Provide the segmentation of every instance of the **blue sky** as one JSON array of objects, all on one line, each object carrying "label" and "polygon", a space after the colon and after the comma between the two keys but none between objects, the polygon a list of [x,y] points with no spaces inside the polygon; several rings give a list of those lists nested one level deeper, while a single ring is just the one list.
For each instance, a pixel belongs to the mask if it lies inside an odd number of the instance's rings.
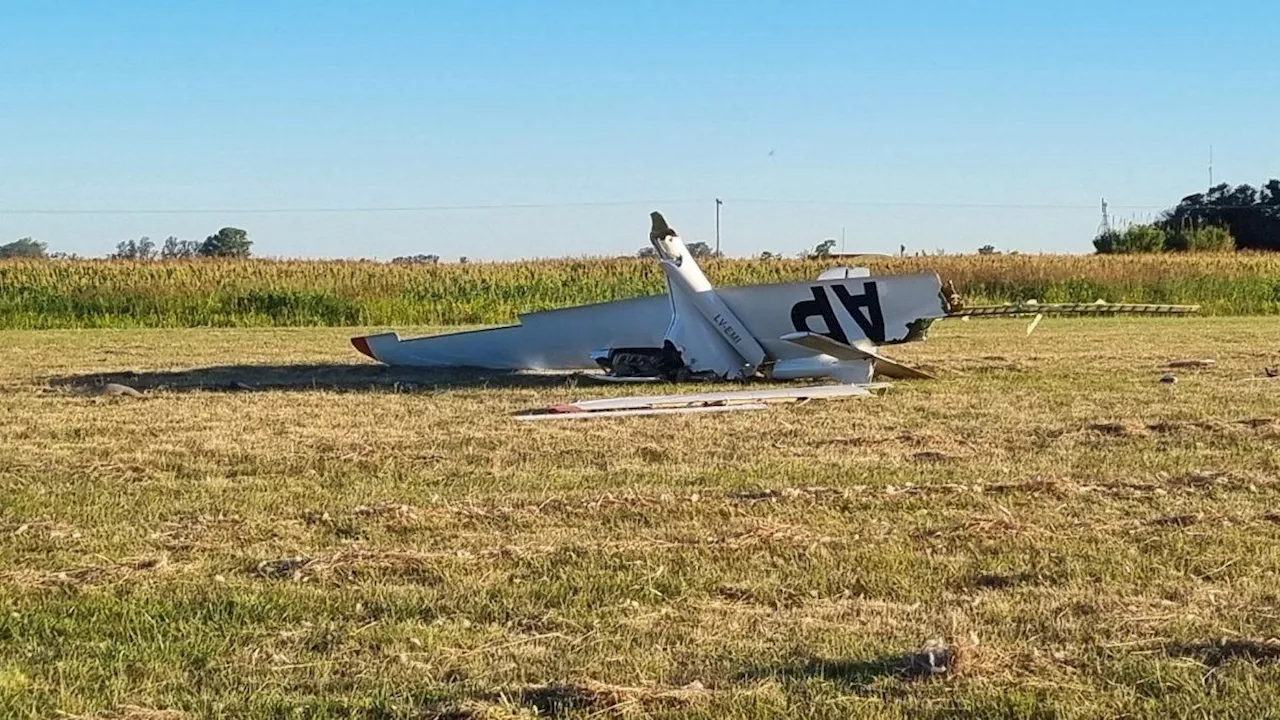
[{"label": "blue sky", "polygon": [[[263,256],[384,257],[418,252],[491,259],[633,252],[645,243],[648,211],[660,208],[688,240],[714,238],[714,197],[724,198],[722,236],[726,253],[795,252],[845,231],[848,250],[971,250],[986,243],[1029,251],[1086,252],[1105,196],[1120,217],[1141,219],[1207,185],[1207,153],[1212,143],[1217,181],[1258,184],[1280,174],[1280,2],[1086,2],[644,2],[192,2],[0,0],[0,242],[33,235],[56,250],[103,255],[120,240],[142,236],[200,239],[226,224],[246,228]],[[430,208],[443,206],[473,209],[335,212],[340,209]],[[261,213],[246,210],[330,210]]]}]

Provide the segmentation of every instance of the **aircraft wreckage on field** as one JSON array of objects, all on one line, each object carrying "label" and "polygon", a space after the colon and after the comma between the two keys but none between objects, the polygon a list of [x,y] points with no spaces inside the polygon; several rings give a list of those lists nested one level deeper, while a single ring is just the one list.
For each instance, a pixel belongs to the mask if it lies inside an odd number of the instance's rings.
[{"label": "aircraft wreckage on field", "polygon": [[604,370],[599,379],[621,382],[833,379],[842,385],[585,401],[556,407],[527,418],[761,409],[766,402],[863,395],[883,384],[872,383],[875,376],[897,379],[931,378],[930,374],[883,356],[880,347],[923,340],[931,323],[943,318],[1035,316],[1029,331],[1047,314],[1183,314],[1197,312],[1198,306],[1173,305],[1020,303],[963,308],[935,273],[873,276],[864,268],[836,268],[820,273],[818,280],[714,289],[678,235],[658,212],[653,212],[650,239],[667,282],[668,294],[522,314],[517,325],[408,339],[393,332],[353,338],[352,345],[363,354],[388,365],[430,368],[465,367],[499,370]]}]

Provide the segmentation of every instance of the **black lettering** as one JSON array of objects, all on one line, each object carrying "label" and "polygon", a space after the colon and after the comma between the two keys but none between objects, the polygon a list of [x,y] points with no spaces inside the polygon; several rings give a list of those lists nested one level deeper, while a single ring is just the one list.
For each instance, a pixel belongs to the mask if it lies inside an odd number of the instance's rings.
[{"label": "black lettering", "polygon": [[741,337],[733,326],[718,313],[714,318],[714,319],[718,326],[723,330],[724,334],[736,344],[741,343]]},{"label": "black lettering", "polygon": [[860,295],[851,295],[844,285],[833,285],[832,288],[841,303],[849,313],[867,338],[876,343],[884,343],[886,331],[882,308],[879,300],[876,282],[863,282],[864,294]]},{"label": "black lettering", "polygon": [[824,321],[827,328],[827,332],[817,333],[844,344],[848,344],[848,340],[836,317],[832,306],[822,286],[811,286],[813,300],[807,300],[796,303],[791,310],[791,319],[796,332],[818,332],[809,326],[809,319],[815,317],[821,317]]}]

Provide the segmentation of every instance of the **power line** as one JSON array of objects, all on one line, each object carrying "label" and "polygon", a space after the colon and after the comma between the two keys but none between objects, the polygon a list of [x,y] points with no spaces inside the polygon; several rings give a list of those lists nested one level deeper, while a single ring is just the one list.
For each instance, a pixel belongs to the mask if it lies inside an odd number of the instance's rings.
[{"label": "power line", "polygon": [[[726,198],[725,203],[752,204],[823,205],[842,206],[920,208],[925,209],[939,208],[944,209],[1017,209],[1040,210],[1094,210],[1097,205],[1087,204],[1018,203],[950,202],[912,201],[871,201],[849,200],[807,199],[728,198]],[[1111,205],[1115,208],[1136,209],[1163,209],[1171,206],[1167,204],[1152,204],[1150,205]]]},{"label": "power line", "polygon": [[646,206],[703,203],[704,199],[687,199],[676,199],[563,202],[553,203],[521,203],[450,205],[341,207],[245,208],[197,208],[175,209],[142,208],[126,209],[62,209],[54,208],[18,209],[0,209],[0,215],[189,215],[212,214],[327,214],[350,213],[389,213],[539,209],[587,207],[614,207],[640,205]]},{"label": "power line", "polygon": [[[931,209],[1004,209],[1027,210],[1096,210],[1097,205],[1089,204],[1010,203],[986,203],[887,201],[832,200],[810,199],[759,199],[725,198],[724,203],[751,204],[773,204],[827,206],[884,207]],[[1178,203],[1148,204],[1107,204],[1110,209],[1144,210],[1161,210],[1172,209],[1181,204],[1181,198]],[[1271,206],[1259,205],[1220,204],[1211,202],[1200,206],[1206,209],[1254,209]]]},{"label": "power line", "polygon": [[[121,209],[101,208],[89,209],[67,208],[0,208],[0,215],[221,215],[234,214],[253,215],[276,214],[358,214],[472,211],[501,211],[505,210],[643,206],[652,208],[667,205],[705,203],[707,199],[675,199],[594,201],[546,203],[522,203],[396,206],[247,208],[143,208]],[[820,199],[750,198],[724,198],[715,200],[719,204],[837,206],[879,208],[953,209],[1069,210],[1093,210],[1098,206],[1088,204],[892,201]],[[1107,204],[1110,209],[1144,210],[1164,210],[1177,204]],[[1216,209],[1249,209],[1257,206],[1211,204],[1205,207]]]}]

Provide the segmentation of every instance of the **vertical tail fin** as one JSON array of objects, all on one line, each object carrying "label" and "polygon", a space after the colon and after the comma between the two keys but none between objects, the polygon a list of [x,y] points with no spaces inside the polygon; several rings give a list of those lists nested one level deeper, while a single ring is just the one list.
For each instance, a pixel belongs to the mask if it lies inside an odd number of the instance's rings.
[{"label": "vertical tail fin", "polygon": [[[714,362],[716,373],[736,376],[752,374],[767,358],[766,352],[741,321],[715,292],[711,284],[675,230],[669,226],[661,213],[652,212],[650,241],[661,259],[673,301],[673,316],[672,331],[683,327],[682,338],[668,337],[678,345],[699,344],[702,348],[685,348],[692,356],[713,357],[723,355],[704,345],[717,335],[741,360],[744,367],[728,368],[723,358]],[[692,330],[691,322],[710,331],[710,338],[704,332]]]},{"label": "vertical tail fin", "polygon": [[661,213],[655,211],[650,213],[651,221],[651,228],[649,239],[661,259],[672,261],[682,265],[684,256],[692,257],[675,230],[671,228]]}]

